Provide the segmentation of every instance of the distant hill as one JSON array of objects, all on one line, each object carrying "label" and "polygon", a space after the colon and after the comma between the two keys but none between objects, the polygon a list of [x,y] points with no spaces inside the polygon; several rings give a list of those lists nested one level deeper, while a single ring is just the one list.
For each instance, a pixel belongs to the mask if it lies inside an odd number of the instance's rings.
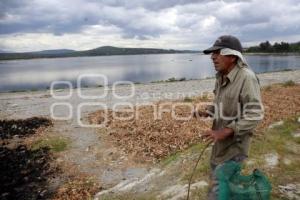
[{"label": "distant hill", "polygon": [[65,49],[57,49],[53,50],[46,50],[34,52],[29,52],[32,53],[41,54],[45,55],[49,54],[52,55],[59,54],[70,53],[75,52],[75,50]]},{"label": "distant hill", "polygon": [[48,50],[41,51],[35,52],[13,53],[0,53],[0,60],[24,59],[45,58],[71,57],[90,56],[98,56],[119,55],[127,55],[150,54],[162,54],[185,53],[198,53],[201,51],[181,50],[175,50],[171,49],[167,50],[166,49],[144,48],[124,48],[109,46],[103,46],[98,48],[82,51],[78,51],[66,49]]},{"label": "distant hill", "polygon": [[11,52],[0,50],[0,53],[13,53]]}]

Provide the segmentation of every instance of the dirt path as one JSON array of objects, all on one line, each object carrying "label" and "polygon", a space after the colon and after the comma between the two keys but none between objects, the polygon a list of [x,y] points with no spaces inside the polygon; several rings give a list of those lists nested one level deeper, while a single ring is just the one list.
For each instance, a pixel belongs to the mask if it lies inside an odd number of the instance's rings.
[{"label": "dirt path", "polygon": [[139,178],[147,172],[147,167],[142,165],[137,165],[131,162],[129,158],[123,152],[112,146],[106,138],[107,136],[93,128],[80,127],[69,122],[54,121],[54,127],[46,134],[63,136],[70,139],[71,141],[69,148],[63,153],[63,160],[69,163],[74,163],[80,170],[80,171],[96,178],[101,184],[102,188],[107,188],[118,183],[122,180],[125,180],[131,178]]}]

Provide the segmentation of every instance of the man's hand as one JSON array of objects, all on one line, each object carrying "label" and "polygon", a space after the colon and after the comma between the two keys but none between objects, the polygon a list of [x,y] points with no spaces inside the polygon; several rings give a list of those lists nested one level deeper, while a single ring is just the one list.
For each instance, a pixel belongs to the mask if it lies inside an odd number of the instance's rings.
[{"label": "man's hand", "polygon": [[228,137],[232,136],[234,133],[232,129],[228,128],[223,128],[225,129],[217,130],[213,130],[207,131],[202,134],[201,133],[201,138],[205,141],[209,142],[207,143],[214,142],[215,142],[226,139]]}]

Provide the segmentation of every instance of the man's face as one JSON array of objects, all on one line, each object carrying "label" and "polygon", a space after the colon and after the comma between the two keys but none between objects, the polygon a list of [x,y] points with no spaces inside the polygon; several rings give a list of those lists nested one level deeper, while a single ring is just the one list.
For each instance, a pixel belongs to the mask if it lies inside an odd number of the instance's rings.
[{"label": "man's face", "polygon": [[229,70],[235,63],[235,58],[232,56],[225,56],[220,54],[220,50],[215,50],[217,51],[213,51],[211,55],[211,58],[214,64],[215,70],[223,74],[227,74]]}]

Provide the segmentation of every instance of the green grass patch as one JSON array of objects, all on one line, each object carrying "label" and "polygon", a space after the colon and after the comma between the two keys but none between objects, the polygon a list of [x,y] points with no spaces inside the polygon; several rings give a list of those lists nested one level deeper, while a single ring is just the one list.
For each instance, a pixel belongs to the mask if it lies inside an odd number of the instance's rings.
[{"label": "green grass patch", "polygon": [[66,150],[69,142],[68,141],[67,139],[60,137],[48,137],[50,138],[46,138],[40,139],[36,141],[32,144],[31,149],[34,150],[45,147],[47,147],[53,152],[60,152]]},{"label": "green grass patch", "polygon": [[284,87],[295,86],[296,84],[294,81],[290,80],[283,83],[283,85]]},{"label": "green grass patch", "polygon": [[171,82],[175,82],[186,81],[187,79],[185,77],[179,78],[172,77],[166,80],[159,80],[149,82],[151,83],[162,83]]},{"label": "green grass patch", "polygon": [[207,200],[207,193],[209,188],[208,187],[204,187],[204,188],[195,189],[191,191],[191,198],[189,199],[198,200]]},{"label": "green grass patch", "polygon": [[184,81],[187,79],[185,77],[181,78],[178,78],[178,79],[174,77],[172,77],[167,80],[165,81],[168,82],[175,82],[180,81]]},{"label": "green grass patch", "polygon": [[203,147],[204,149],[205,144],[203,143],[199,143],[195,144],[190,147],[186,150],[184,151],[187,153],[196,153],[202,151]]},{"label": "green grass patch", "polygon": [[204,94],[205,95],[201,95],[200,100],[205,101],[209,100],[209,99],[208,95]]},{"label": "green grass patch", "polygon": [[[251,143],[249,160],[253,161],[252,164],[243,163],[243,167],[242,174],[249,175],[256,168],[262,170],[270,180],[272,187],[272,195],[271,199],[283,199],[278,188],[279,185],[286,185],[290,183],[300,183],[300,147],[299,138],[292,137],[294,133],[300,130],[300,124],[297,120],[299,116],[295,117],[292,117],[284,121],[284,123],[271,129],[265,129],[263,133],[256,137],[253,137],[253,141]],[[187,183],[200,153],[204,147],[204,143],[198,143],[191,146],[187,149],[173,154],[161,161],[162,166],[171,165],[180,159],[190,158],[185,161],[185,171],[179,171],[182,182]],[[197,182],[197,180],[204,180],[208,182],[210,170],[210,150],[207,148],[194,173],[192,183]],[[266,155],[271,153],[276,153],[278,156],[278,165],[272,167],[268,166],[265,159]],[[192,191],[192,199],[206,199],[206,192],[207,188],[202,188],[204,189]],[[289,160],[289,163],[284,161]]]},{"label": "green grass patch", "polygon": [[168,156],[162,160],[160,161],[162,162],[160,162],[162,166],[166,166],[175,161],[179,158],[182,153],[183,152],[177,152],[175,153],[174,153]]},{"label": "green grass patch", "polygon": [[[208,153],[205,153],[202,158],[199,162],[195,171],[193,175],[193,182],[197,182],[194,180],[203,180],[203,178],[207,176],[210,172],[210,165]],[[182,179],[182,181],[187,182],[190,178],[193,172],[194,167],[196,163],[196,160],[190,164],[192,165],[187,169],[185,174],[184,175]]]},{"label": "green grass patch", "polygon": [[254,139],[251,146],[250,153],[250,158],[259,156],[262,154],[271,153],[269,152],[275,151],[281,154],[290,153],[286,145],[287,141],[290,141],[294,143],[298,141],[293,138],[292,133],[294,132],[298,129],[300,129],[300,123],[297,122],[297,118],[290,118],[292,119],[285,120],[283,125],[277,126],[271,129],[267,129],[263,134],[263,136],[255,138]]},{"label": "green grass patch", "polygon": [[[187,149],[183,151],[179,151],[168,156],[161,160],[160,163],[162,166],[166,166],[172,163],[177,160],[183,155],[193,154],[198,153],[203,149],[204,145],[203,143],[199,143],[192,145]],[[205,156],[204,154],[203,156]]]},{"label": "green grass patch", "polygon": [[271,91],[272,90],[272,86],[270,85],[266,86],[263,88],[265,91]]},{"label": "green grass patch", "polygon": [[[243,171],[250,173],[254,168],[258,168],[262,170],[266,174],[270,181],[272,185],[272,199],[282,199],[278,187],[280,185],[286,185],[290,183],[300,183],[300,146],[296,137],[295,139],[292,134],[300,129],[300,123],[296,121],[298,117],[294,117],[284,121],[283,125],[277,126],[271,129],[267,129],[264,134],[260,137],[256,137],[252,142],[250,150],[250,159],[254,160],[255,163],[251,165],[251,167],[245,165],[245,169]],[[266,165],[265,156],[270,153],[277,153],[279,161],[278,165],[273,167],[269,167]],[[285,159],[291,160],[289,164],[284,163]]]},{"label": "green grass patch", "polygon": [[184,99],[184,102],[193,102],[193,99],[190,97],[186,96]]},{"label": "green grass patch", "polygon": [[[199,162],[195,171],[193,175],[193,180],[204,179],[202,178],[206,176],[209,174],[210,170],[210,163],[209,161],[210,157],[210,153],[209,149],[206,149]],[[188,168],[183,176],[182,180],[185,182],[189,180],[192,173],[192,171],[200,154],[205,146],[205,144],[203,143],[199,143],[192,146],[183,152],[186,154],[192,155],[195,157],[194,161],[192,161],[190,166],[189,169]]]},{"label": "green grass patch", "polygon": [[109,194],[101,196],[100,200],[122,200],[127,199],[125,200],[129,199],[128,200],[130,199],[135,200],[155,200],[157,199],[155,195],[153,194],[148,193],[144,194],[139,194],[141,195],[137,194],[125,193],[121,195],[113,195],[115,194],[107,195]]}]

